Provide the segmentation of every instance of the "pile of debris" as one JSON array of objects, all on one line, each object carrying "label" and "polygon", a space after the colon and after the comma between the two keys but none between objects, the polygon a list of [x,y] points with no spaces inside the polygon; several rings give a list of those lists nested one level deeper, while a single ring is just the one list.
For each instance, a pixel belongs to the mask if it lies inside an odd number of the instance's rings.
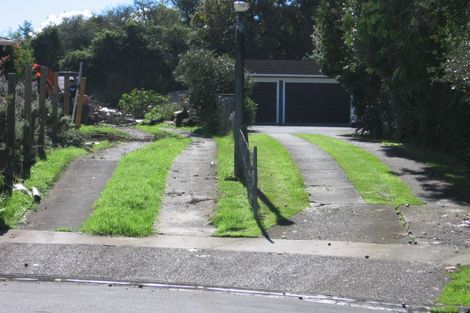
[{"label": "pile of debris", "polygon": [[90,107],[90,111],[87,120],[88,124],[107,124],[119,126],[129,126],[134,125],[138,122],[129,114],[125,114],[116,109],[106,107],[102,106],[97,103],[92,103]]}]

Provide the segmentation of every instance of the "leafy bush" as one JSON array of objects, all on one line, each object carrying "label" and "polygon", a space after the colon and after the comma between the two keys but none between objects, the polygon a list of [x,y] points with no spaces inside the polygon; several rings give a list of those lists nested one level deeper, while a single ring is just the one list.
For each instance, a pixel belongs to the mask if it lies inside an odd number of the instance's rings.
[{"label": "leafy bush", "polygon": [[144,122],[172,120],[173,116],[174,116],[174,112],[178,111],[180,108],[178,104],[170,101],[167,97],[165,97],[168,101],[155,106],[147,113],[146,112]]},{"label": "leafy bush", "polygon": [[[233,59],[226,55],[218,56],[214,52],[207,50],[200,49],[190,51],[183,55],[175,71],[176,80],[181,82],[190,88],[190,94],[189,99],[195,114],[200,124],[212,131],[217,131],[216,95],[224,93],[234,93],[234,74],[235,64]],[[250,121],[250,116],[254,117],[255,106],[252,101],[245,101],[245,121]],[[245,87],[246,95],[251,88],[251,81],[247,79]]]},{"label": "leafy bush", "polygon": [[159,94],[154,91],[150,90],[144,90],[134,89],[129,93],[125,93],[122,95],[118,105],[123,112],[132,114],[135,118],[144,118],[146,113],[150,112],[153,107],[163,106],[169,103],[168,97]]}]

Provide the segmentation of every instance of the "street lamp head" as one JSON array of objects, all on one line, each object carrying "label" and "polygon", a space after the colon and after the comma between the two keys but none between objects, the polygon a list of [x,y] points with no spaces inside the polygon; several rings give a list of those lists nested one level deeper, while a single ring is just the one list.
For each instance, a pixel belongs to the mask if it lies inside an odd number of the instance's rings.
[{"label": "street lamp head", "polygon": [[246,12],[249,8],[249,3],[244,1],[234,1],[234,8],[237,13],[241,13]]}]

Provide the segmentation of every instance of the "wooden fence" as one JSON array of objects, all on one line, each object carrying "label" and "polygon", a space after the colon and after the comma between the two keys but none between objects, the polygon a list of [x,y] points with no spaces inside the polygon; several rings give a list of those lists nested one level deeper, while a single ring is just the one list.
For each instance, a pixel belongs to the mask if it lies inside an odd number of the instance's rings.
[{"label": "wooden fence", "polygon": [[[49,72],[48,67],[40,66],[40,72],[38,106],[37,111],[32,109],[33,97],[33,77],[32,66],[25,66],[24,88],[22,116],[16,116],[18,110],[17,89],[18,76],[12,72],[7,75],[8,83],[8,91],[6,99],[6,120],[4,125],[0,125],[0,133],[5,135],[0,137],[0,149],[0,172],[5,178],[4,188],[7,192],[11,192],[15,177],[20,175],[24,178],[29,178],[31,167],[37,155],[42,159],[46,159],[46,133],[48,133],[53,145],[56,145],[56,140],[59,129],[59,121],[62,115],[69,115],[71,102],[73,104],[69,90],[69,74],[64,74],[64,88],[62,93],[59,87],[58,73]],[[81,78],[77,96],[76,114],[74,118],[75,126],[79,127],[81,122],[81,115],[85,90],[86,78]],[[17,120],[22,120],[23,128],[21,145],[18,147],[15,129]],[[62,99],[63,109],[59,115],[60,98]],[[50,108],[47,107],[46,97],[50,99]],[[18,158],[22,159],[21,163]]]}]

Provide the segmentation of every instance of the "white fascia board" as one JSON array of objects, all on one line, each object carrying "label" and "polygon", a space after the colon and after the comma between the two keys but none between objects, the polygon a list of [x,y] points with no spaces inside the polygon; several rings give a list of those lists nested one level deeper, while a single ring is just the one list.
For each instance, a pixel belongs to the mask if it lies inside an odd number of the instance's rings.
[{"label": "white fascia board", "polygon": [[330,78],[326,76],[317,76],[319,77],[311,76],[289,76],[285,77],[279,76],[273,76],[275,75],[268,76],[250,75],[250,78],[255,82],[278,82],[280,79],[287,83],[317,83],[336,84],[340,84],[336,79]]}]

